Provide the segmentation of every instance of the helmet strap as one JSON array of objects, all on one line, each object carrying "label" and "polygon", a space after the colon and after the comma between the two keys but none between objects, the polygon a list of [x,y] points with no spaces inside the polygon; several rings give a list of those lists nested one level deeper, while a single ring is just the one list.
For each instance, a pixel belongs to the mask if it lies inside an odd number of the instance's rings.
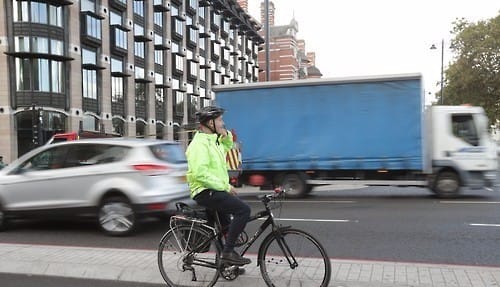
[{"label": "helmet strap", "polygon": [[209,129],[211,132],[216,134],[218,135],[220,134],[216,131],[215,120],[216,119],[211,119],[211,120],[213,124],[213,128],[208,125],[209,124],[203,123],[202,125]]},{"label": "helmet strap", "polygon": [[206,122],[201,124],[201,125],[206,127],[207,128],[213,133],[217,134],[217,136],[216,143],[219,144],[219,141],[221,134],[218,133],[216,129],[215,120],[216,119],[211,119],[211,120],[213,124],[213,128],[206,124]]}]

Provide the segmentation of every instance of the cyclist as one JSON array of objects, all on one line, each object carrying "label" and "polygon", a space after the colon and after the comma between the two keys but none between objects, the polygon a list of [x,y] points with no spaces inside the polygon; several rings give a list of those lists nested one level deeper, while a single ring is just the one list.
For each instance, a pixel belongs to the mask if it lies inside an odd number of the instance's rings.
[{"label": "cyclist", "polygon": [[[250,207],[236,196],[234,188],[230,185],[226,161],[226,155],[233,145],[233,138],[231,133],[225,129],[223,118],[224,109],[214,106],[207,106],[199,110],[196,115],[200,124],[199,129],[193,138],[186,151],[188,166],[187,179],[191,192],[191,197],[200,205],[212,210],[217,211],[222,225],[229,225],[229,228],[221,257],[222,262],[234,265],[243,265],[251,263],[250,259],[243,257],[234,251],[236,240],[247,224],[251,212]],[[233,215],[233,219],[231,221],[229,215]]]}]

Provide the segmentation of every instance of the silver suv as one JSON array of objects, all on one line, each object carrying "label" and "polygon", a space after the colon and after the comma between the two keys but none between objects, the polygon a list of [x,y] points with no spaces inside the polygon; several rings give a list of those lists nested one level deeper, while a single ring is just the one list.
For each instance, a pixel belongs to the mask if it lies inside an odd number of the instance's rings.
[{"label": "silver suv", "polygon": [[40,147],[22,156],[0,171],[0,230],[5,229],[8,220],[12,218],[27,217],[79,215],[95,217],[100,227],[105,233],[116,236],[129,234],[136,228],[138,220],[142,215],[166,215],[175,209],[175,201],[189,201],[189,193],[185,178],[187,166],[183,150],[176,142],[152,140],[115,138],[113,139],[90,139],[64,142]]}]

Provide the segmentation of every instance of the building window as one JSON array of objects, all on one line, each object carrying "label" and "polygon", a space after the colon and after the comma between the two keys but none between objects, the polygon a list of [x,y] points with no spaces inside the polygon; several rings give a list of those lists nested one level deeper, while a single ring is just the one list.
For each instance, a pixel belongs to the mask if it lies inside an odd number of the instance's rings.
[{"label": "building window", "polygon": [[144,17],[144,1],[134,0],[133,8],[134,14],[136,14],[142,17]]},{"label": "building window", "polygon": [[29,13],[28,2],[26,1],[13,1],[13,12],[14,22],[29,22]]},{"label": "building window", "polygon": [[175,66],[174,69],[178,72],[183,72],[184,70],[184,57],[183,57],[179,55],[175,54],[173,55],[174,59]]},{"label": "building window", "polygon": [[172,3],[171,6],[170,12],[172,17],[178,16],[180,15],[179,8],[177,5]]},{"label": "building window", "polygon": [[211,13],[211,24],[217,26],[217,28],[220,24],[220,15],[216,13],[213,10]]},{"label": "building window", "polygon": [[[86,98],[93,99],[97,99],[97,70],[83,69],[82,71],[82,75],[83,97]],[[82,48],[82,65],[97,65],[97,52],[92,50]]]},{"label": "building window", "polygon": [[219,85],[220,83],[220,74],[214,71],[212,71],[212,84],[215,85]]},{"label": "building window", "polygon": [[47,5],[46,3],[38,2],[31,2],[31,22],[36,23],[48,24],[48,18]]},{"label": "building window", "polygon": [[229,33],[230,29],[230,23],[226,21],[223,21],[223,30],[225,33]]},{"label": "building window", "polygon": [[163,13],[161,12],[155,12],[154,15],[154,24],[156,24],[158,26],[163,27]]},{"label": "building window", "polygon": [[164,78],[163,74],[159,73],[155,73],[155,84],[158,85],[164,85]]},{"label": "building window", "polygon": [[30,22],[35,23],[46,24],[54,26],[62,27],[63,23],[63,18],[62,20],[63,12],[62,7],[55,6],[45,3],[41,2],[29,1],[13,1],[13,12],[14,22]]},{"label": "building window", "polygon": [[86,114],[84,114],[82,120],[83,130],[90,131],[99,131],[100,129],[99,119],[92,115]]},{"label": "building window", "polygon": [[138,24],[134,24],[134,35],[137,36],[144,36],[144,28],[143,26]]},{"label": "building window", "polygon": [[172,41],[171,45],[171,49],[172,53],[179,53],[180,51],[180,47],[179,43]]},{"label": "building window", "polygon": [[163,54],[163,50],[155,50],[154,53],[154,60],[155,64],[164,65]]},{"label": "building window", "polygon": [[127,32],[117,27],[115,27],[115,43],[116,47],[126,50],[127,50]]},{"label": "building window", "polygon": [[196,10],[198,7],[198,0],[189,0],[189,4],[190,8],[196,11]]},{"label": "building window", "polygon": [[118,134],[122,136],[126,134],[124,132],[125,130],[125,124],[123,120],[119,118],[114,118],[112,119],[113,133],[114,133]]},{"label": "building window", "polygon": [[82,64],[87,64],[96,65],[97,61],[97,52],[83,48],[82,49]]},{"label": "building window", "polygon": [[97,71],[95,70],[91,70],[83,69],[82,74],[83,96],[85,98],[93,99],[97,99]]},{"label": "building window", "polygon": [[155,91],[155,109],[156,119],[158,120],[165,121],[166,117],[165,116],[165,106],[164,89],[162,88],[156,88]]},{"label": "building window", "polygon": [[182,116],[184,113],[184,93],[179,91],[176,91],[175,94],[175,98],[174,113],[179,116]]},{"label": "building window", "polygon": [[143,42],[134,42],[134,55],[140,58],[145,58],[145,43]]},{"label": "building window", "polygon": [[204,50],[205,50],[205,39],[203,38],[202,40],[201,38],[199,42],[198,40],[199,49]]},{"label": "building window", "polygon": [[85,30],[86,35],[97,39],[101,39],[101,23],[100,19],[94,18],[94,17],[90,15],[86,15],[85,18],[85,22],[86,26],[84,30]]},{"label": "building window", "polygon": [[137,121],[136,124],[136,138],[143,138],[145,137],[146,125],[144,122],[145,121]]},{"label": "building window", "polygon": [[36,91],[62,93],[63,91],[63,64],[62,62],[46,59],[37,58],[29,59],[24,59],[16,58],[16,75],[17,91],[29,91],[31,90]]},{"label": "building window", "polygon": [[190,76],[194,78],[198,78],[198,63],[194,62],[191,61],[190,64]]},{"label": "building window", "polygon": [[143,67],[136,66],[135,69],[135,78],[138,79],[145,79],[145,72]]},{"label": "building window", "polygon": [[14,37],[14,48],[16,52],[26,52],[44,54],[49,54],[56,55],[64,55],[64,45],[62,41],[43,37],[38,37]]},{"label": "building window", "polygon": [[123,103],[124,96],[123,98],[124,92],[124,79],[120,77],[113,77],[111,78],[112,84],[111,86],[112,90],[112,102],[115,103]]},{"label": "building window", "polygon": [[195,117],[195,114],[198,108],[197,108],[199,104],[199,97],[195,95],[190,95],[190,99],[188,107],[188,112],[191,117]]},{"label": "building window", "polygon": [[183,37],[184,33],[183,32],[183,21],[180,20],[176,18],[173,19],[173,24],[174,28],[173,30],[179,37]]},{"label": "building window", "polygon": [[199,7],[198,10],[198,15],[201,20],[204,20],[205,18],[205,7]]},{"label": "building window", "polygon": [[115,58],[112,58],[111,61],[111,72],[114,73],[123,73],[123,61],[119,59]]},{"label": "building window", "polygon": [[155,45],[159,45],[164,46],[163,40],[163,36],[159,34],[155,33],[154,36],[154,43]]},{"label": "building window", "polygon": [[205,82],[206,80],[206,71],[207,70],[203,69],[199,72],[199,75],[200,81]]},{"label": "building window", "polygon": [[144,83],[136,83],[135,86],[135,105],[136,117],[145,118],[146,116],[146,84]]},{"label": "building window", "polygon": [[95,1],[91,0],[81,0],[81,11],[90,11],[94,13],[96,12],[96,5]]},{"label": "building window", "polygon": [[123,24],[122,15],[116,12],[110,11],[110,25],[117,25],[122,26]]},{"label": "building window", "polygon": [[198,40],[198,31],[192,27],[190,27],[189,30],[189,38],[190,42],[196,45],[196,44]]}]

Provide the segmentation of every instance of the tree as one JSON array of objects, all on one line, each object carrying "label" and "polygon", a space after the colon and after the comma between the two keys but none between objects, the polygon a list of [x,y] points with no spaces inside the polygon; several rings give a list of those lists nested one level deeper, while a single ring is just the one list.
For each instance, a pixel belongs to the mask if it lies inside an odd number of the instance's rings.
[{"label": "tree", "polygon": [[[454,27],[452,32],[455,36],[451,44],[451,48],[455,56],[454,61],[445,72],[446,77],[443,95],[444,103],[454,105],[467,103],[473,105],[482,106],[485,110],[489,118],[490,122],[494,123],[500,119],[500,14],[494,18],[488,20],[475,23],[468,22],[464,19],[458,19],[453,23]],[[439,92],[437,95],[439,101]]]}]

